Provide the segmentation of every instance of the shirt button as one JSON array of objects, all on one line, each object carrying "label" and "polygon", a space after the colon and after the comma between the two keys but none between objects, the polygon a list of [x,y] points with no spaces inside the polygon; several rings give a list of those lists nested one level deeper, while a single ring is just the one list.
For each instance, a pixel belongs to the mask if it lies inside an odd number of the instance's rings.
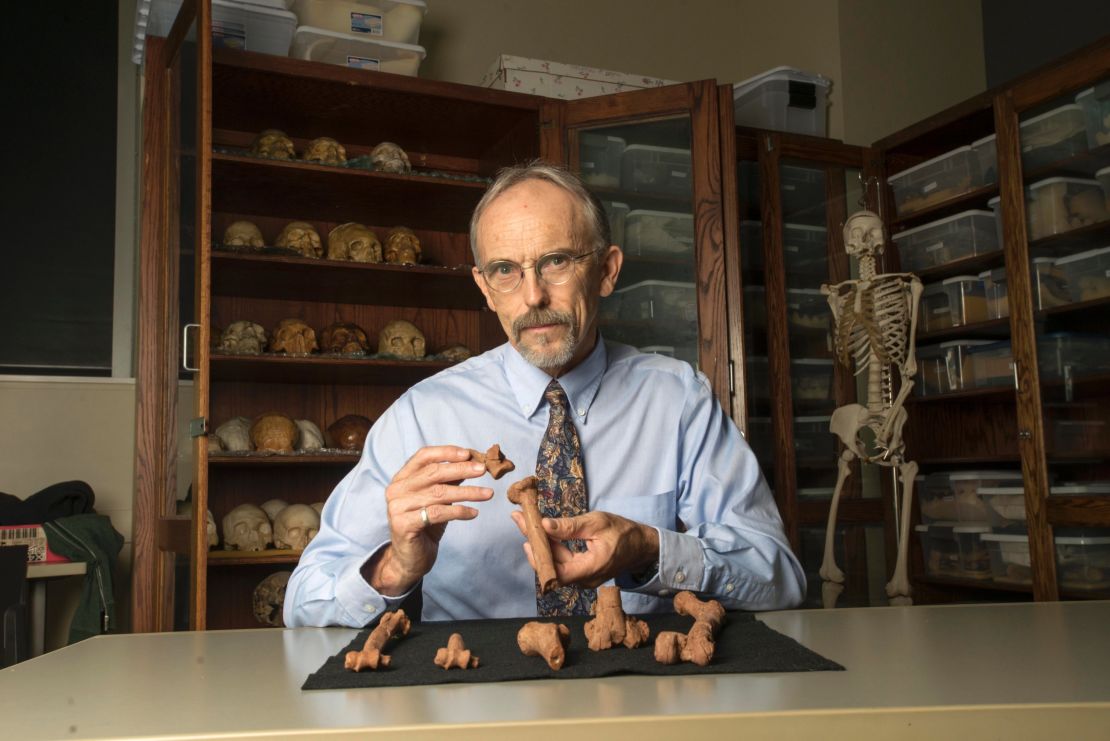
[{"label": "shirt button", "polygon": [[363,605],[366,612],[373,612],[374,610],[374,606],[368,603]]},{"label": "shirt button", "polygon": [[674,577],[674,581],[680,584],[684,582],[685,577],[683,571],[677,571]]},{"label": "shirt button", "polygon": [[585,414],[585,410],[584,408],[580,408],[579,410],[578,408],[578,415],[580,416],[584,416]]},{"label": "shirt button", "polygon": [[669,595],[670,591],[667,589],[662,589],[657,593],[661,597],[665,597]]},{"label": "shirt button", "polygon": [[731,583],[727,583],[724,588],[725,593],[730,593],[733,591],[734,587],[735,586]]}]

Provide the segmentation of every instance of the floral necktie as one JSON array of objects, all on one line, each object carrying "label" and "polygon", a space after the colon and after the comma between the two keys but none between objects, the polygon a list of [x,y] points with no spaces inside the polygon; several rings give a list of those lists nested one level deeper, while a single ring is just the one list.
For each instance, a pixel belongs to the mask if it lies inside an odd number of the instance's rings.
[{"label": "floral necktie", "polygon": [[[567,396],[557,381],[553,379],[544,394],[550,406],[549,423],[540,447],[536,469],[539,508],[542,516],[555,518],[574,516],[588,511],[588,500],[583,459],[578,434],[568,414]],[[569,585],[559,587],[545,595],[537,594],[538,614],[542,616],[571,615],[589,615],[596,598],[596,590]],[[565,542],[572,551],[580,552],[585,550],[585,543],[579,539]]]}]

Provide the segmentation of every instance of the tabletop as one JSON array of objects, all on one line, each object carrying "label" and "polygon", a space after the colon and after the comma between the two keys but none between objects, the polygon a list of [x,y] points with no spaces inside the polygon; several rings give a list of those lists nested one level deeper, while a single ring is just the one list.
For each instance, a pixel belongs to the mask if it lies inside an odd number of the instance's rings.
[{"label": "tabletop", "polygon": [[363,738],[377,734],[391,738],[566,739],[568,733],[603,733],[605,739],[778,738],[811,734],[816,738],[932,738],[955,731],[968,738],[1043,738],[1066,732],[1068,738],[1108,738],[1110,724],[1110,601],[1093,601],[784,611],[757,615],[764,623],[847,668],[842,672],[746,674],[659,677],[637,676],[302,692],[304,678],[355,637],[353,629],[273,629],[99,636],[0,671],[0,712],[6,737],[24,739]]}]

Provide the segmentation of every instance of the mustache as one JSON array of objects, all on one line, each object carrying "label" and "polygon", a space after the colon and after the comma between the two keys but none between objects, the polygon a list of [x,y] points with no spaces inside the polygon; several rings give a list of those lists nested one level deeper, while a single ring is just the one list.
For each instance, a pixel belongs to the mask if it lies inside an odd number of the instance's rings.
[{"label": "mustache", "polygon": [[574,319],[569,313],[548,309],[533,309],[514,320],[512,324],[512,329],[515,337],[519,338],[520,333],[526,329],[537,326],[554,324],[571,325]]}]

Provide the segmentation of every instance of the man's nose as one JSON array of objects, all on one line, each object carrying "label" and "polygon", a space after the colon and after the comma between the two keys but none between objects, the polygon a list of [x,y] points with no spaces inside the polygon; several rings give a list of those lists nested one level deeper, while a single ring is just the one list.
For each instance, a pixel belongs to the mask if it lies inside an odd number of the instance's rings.
[{"label": "man's nose", "polygon": [[525,271],[520,289],[522,293],[522,297],[526,305],[530,307],[541,307],[546,305],[549,299],[548,292],[548,285],[540,279],[534,268]]}]

